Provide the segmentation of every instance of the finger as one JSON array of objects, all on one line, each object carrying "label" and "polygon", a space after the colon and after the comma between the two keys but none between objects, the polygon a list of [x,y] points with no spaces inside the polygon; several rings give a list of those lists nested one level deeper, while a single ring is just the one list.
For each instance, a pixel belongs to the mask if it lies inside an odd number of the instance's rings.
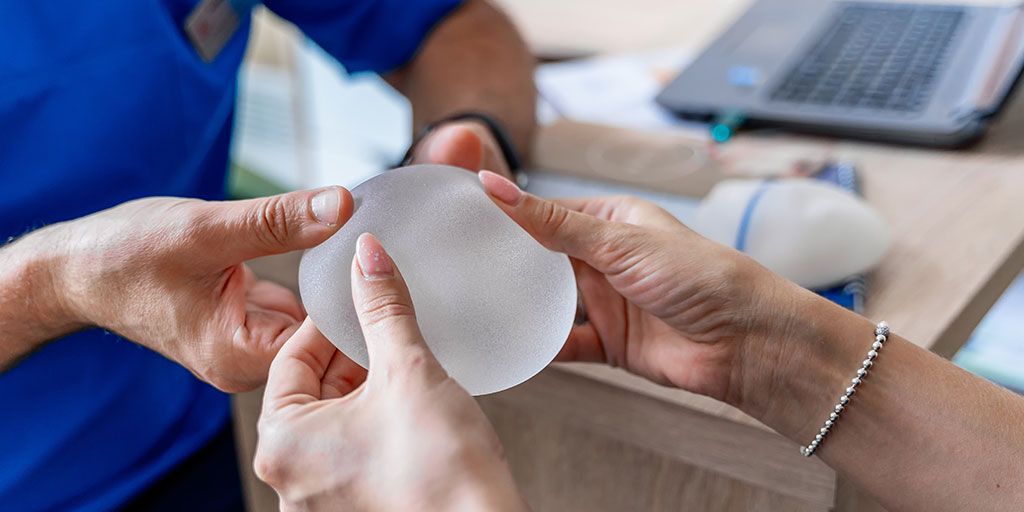
[{"label": "finger", "polygon": [[587,323],[573,327],[565,344],[556,359],[562,361],[608,362],[606,347],[607,342],[621,339],[625,328],[624,307],[625,301],[600,272],[583,262],[575,259],[571,260],[585,310],[587,314]]},{"label": "finger", "polygon": [[452,123],[440,126],[430,133],[420,144],[413,161],[415,163],[430,163],[448,165],[459,167],[476,172],[480,169],[484,159],[484,149],[481,136],[472,129],[461,123]]},{"label": "finger", "polygon": [[597,260],[605,241],[624,226],[611,223],[521,191],[512,181],[488,171],[481,171],[479,177],[484,188],[500,208],[540,243],[551,250],[565,253],[572,257],[583,260],[599,268],[603,266]]},{"label": "finger", "polygon": [[352,215],[353,201],[350,193],[342,187],[328,187],[323,189],[301,191],[249,200],[201,203],[196,229],[210,248],[233,262],[243,261],[263,256],[310,248],[324,241],[336,232]]},{"label": "finger", "polygon": [[629,196],[622,195],[618,196],[567,198],[559,198],[550,200],[572,210],[604,220],[614,222],[619,222],[668,230],[687,230],[686,226],[673,215],[656,204]]},{"label": "finger", "polygon": [[348,395],[356,389],[366,380],[367,374],[366,370],[339,351],[336,350],[321,380],[321,399],[327,399],[336,398]]},{"label": "finger", "polygon": [[260,307],[250,303],[245,305],[244,320],[233,332],[225,367],[218,368],[219,378],[214,384],[228,392],[237,392],[252,389],[266,382],[269,367],[282,346],[294,333],[301,324],[292,315],[279,311]]},{"label": "finger", "polygon": [[416,320],[412,300],[405,282],[395,265],[378,240],[372,235],[365,233],[357,241],[356,253],[352,267],[352,287],[354,304],[366,343],[369,357],[369,381],[382,380],[388,382],[397,377],[407,377],[418,382],[445,374],[425,343]]},{"label": "finger", "polygon": [[483,169],[487,169],[500,175],[511,179],[512,172],[504,154],[492,136],[488,135],[484,148],[484,156],[480,167],[473,171],[477,172]]},{"label": "finger", "polygon": [[606,220],[613,220],[611,214],[615,210],[604,206],[616,200],[621,196],[614,196],[610,197],[604,196],[598,196],[596,197],[584,197],[554,198],[550,201],[572,210]]},{"label": "finger", "polygon": [[554,360],[560,362],[605,362],[606,358],[600,336],[593,324],[584,324],[573,327],[566,342]]},{"label": "finger", "polygon": [[298,329],[284,344],[271,365],[264,394],[263,411],[278,410],[289,405],[307,403],[321,399],[321,381],[337,349],[320,333],[308,316]]},{"label": "finger", "polygon": [[258,281],[258,278],[248,265],[243,264],[241,266],[244,278],[243,280],[245,289],[248,290]]},{"label": "finger", "polygon": [[245,301],[258,307],[282,312],[291,315],[297,323],[306,317],[306,311],[290,289],[276,283],[259,279],[247,264],[242,263],[241,266],[244,278]]},{"label": "finger", "polygon": [[291,316],[295,322],[299,322],[306,316],[305,312],[292,291],[281,285],[270,281],[256,280],[248,288],[246,294],[247,302],[258,307],[281,312]]}]

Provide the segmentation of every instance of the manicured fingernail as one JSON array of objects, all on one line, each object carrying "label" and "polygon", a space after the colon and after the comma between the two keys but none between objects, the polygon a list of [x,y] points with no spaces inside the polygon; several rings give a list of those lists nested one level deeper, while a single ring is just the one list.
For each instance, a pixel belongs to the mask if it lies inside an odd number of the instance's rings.
[{"label": "manicured fingernail", "polygon": [[364,278],[371,280],[392,278],[394,275],[394,268],[390,258],[376,237],[368,233],[364,233],[358,237],[356,251],[357,263]]},{"label": "manicured fingernail", "polygon": [[319,223],[329,226],[334,226],[338,221],[340,213],[341,197],[341,190],[337,187],[330,187],[314,195],[310,201],[310,205],[314,216]]},{"label": "manicured fingernail", "polygon": [[483,170],[478,173],[479,178],[486,192],[506,204],[511,206],[515,206],[521,201],[523,194],[520,188],[514,183],[508,179],[500,175],[490,171]]}]

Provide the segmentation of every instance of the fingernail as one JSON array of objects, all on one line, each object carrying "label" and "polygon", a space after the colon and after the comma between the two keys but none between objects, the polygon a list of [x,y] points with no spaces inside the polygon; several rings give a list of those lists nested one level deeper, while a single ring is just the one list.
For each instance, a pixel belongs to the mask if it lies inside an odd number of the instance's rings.
[{"label": "fingernail", "polygon": [[517,205],[520,201],[523,194],[520,188],[514,183],[508,179],[500,175],[490,171],[482,170],[478,174],[480,180],[486,192],[508,205],[513,206]]},{"label": "fingernail", "polygon": [[335,225],[338,221],[340,213],[341,197],[341,190],[337,187],[330,187],[314,195],[310,201],[310,205],[314,216],[319,223],[329,226]]},{"label": "fingernail", "polygon": [[364,278],[371,280],[380,279],[387,279],[394,276],[394,269],[390,258],[376,237],[368,233],[364,233],[357,239],[356,255],[357,263]]}]

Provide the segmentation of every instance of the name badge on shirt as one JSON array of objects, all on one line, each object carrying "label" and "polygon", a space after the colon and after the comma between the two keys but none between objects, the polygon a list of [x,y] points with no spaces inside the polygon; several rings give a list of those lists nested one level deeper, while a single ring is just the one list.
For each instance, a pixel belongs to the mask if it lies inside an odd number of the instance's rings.
[{"label": "name badge on shirt", "polygon": [[258,1],[252,0],[201,0],[184,21],[185,32],[199,56],[208,63],[213,61],[238,29],[243,16],[247,14]]}]

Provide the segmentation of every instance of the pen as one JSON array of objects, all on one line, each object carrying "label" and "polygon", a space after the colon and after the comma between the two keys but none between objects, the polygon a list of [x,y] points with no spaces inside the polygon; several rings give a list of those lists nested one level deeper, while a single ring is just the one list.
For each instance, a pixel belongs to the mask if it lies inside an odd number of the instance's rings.
[{"label": "pen", "polygon": [[718,143],[723,143],[730,139],[745,121],[745,117],[741,111],[735,110],[723,110],[714,117],[710,125],[711,133],[713,140]]}]

